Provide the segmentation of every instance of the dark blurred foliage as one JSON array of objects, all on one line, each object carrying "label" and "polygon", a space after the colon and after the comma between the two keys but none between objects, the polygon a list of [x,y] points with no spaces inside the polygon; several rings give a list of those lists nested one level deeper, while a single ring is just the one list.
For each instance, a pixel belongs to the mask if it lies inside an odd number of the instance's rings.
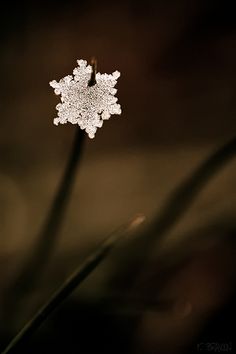
[{"label": "dark blurred foliage", "polygon": [[[57,100],[48,84],[51,79],[58,79],[72,72],[78,58],[90,60],[93,55],[97,57],[99,71],[109,73],[117,69],[122,75],[118,83],[118,95],[123,111],[122,116],[111,118],[97,134],[95,141],[86,141],[82,164],[56,248],[46,272],[36,288],[29,294],[23,307],[7,324],[0,318],[1,346],[11,337],[106,234],[138,212],[143,212],[149,220],[160,210],[166,197],[178,183],[214,149],[234,136],[236,131],[236,102],[235,98],[236,78],[236,20],[233,2],[208,0],[84,1],[0,1],[0,74],[1,78],[0,95],[0,265],[1,304],[17,269],[34,247],[37,231],[45,218],[69,153],[74,133],[74,126],[53,127]],[[151,259],[141,274],[135,274],[136,283],[126,277],[121,266],[124,260],[133,257],[132,248],[126,248],[125,241],[109,258],[62,307],[35,336],[22,353],[123,353],[147,354],[196,353],[199,343],[231,343],[235,349],[235,212],[236,202],[234,161],[212,180],[183,218],[163,241],[155,259]],[[113,274],[117,276],[117,287],[114,283]],[[5,311],[1,305],[0,316]]]}]

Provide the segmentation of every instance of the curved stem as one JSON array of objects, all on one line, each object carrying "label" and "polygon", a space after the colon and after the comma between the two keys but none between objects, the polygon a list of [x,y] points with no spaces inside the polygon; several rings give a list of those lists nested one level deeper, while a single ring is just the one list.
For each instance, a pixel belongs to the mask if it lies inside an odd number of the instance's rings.
[{"label": "curved stem", "polygon": [[120,228],[114,232],[88,257],[85,260],[76,270],[54,294],[51,298],[36,314],[22,329],[13,339],[7,347],[2,353],[3,354],[11,353],[25,342],[47,319],[76,288],[83,282],[88,276],[101,262],[109,253],[118,241],[123,237],[136,229],[144,220],[144,216],[138,216],[126,225]]}]

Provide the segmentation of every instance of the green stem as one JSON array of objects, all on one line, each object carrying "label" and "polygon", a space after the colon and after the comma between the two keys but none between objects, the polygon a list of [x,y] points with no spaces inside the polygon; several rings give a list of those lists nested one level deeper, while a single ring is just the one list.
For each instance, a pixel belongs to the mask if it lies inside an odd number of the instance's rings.
[{"label": "green stem", "polygon": [[144,221],[144,217],[138,216],[126,225],[122,227],[118,230],[114,232],[87,258],[85,260],[82,264],[65,282],[54,294],[51,298],[36,314],[22,329],[13,339],[7,347],[1,354],[5,354],[13,352],[29,339],[32,334],[44,323],[47,319],[61,304],[82,282],[82,281],[86,279],[90,273],[94,270],[109,253],[118,241],[123,237],[133,231]]}]

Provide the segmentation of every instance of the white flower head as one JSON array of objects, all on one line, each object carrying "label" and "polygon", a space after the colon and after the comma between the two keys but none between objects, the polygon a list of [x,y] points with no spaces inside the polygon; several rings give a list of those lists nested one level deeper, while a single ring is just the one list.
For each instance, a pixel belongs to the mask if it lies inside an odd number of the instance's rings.
[{"label": "white flower head", "polygon": [[50,86],[54,88],[54,93],[61,96],[61,102],[56,107],[58,115],[54,120],[54,125],[63,124],[69,122],[73,124],[79,124],[80,128],[85,130],[90,138],[94,138],[97,128],[102,127],[104,120],[108,120],[112,114],[121,114],[121,108],[117,101],[118,100],[115,96],[117,90],[114,88],[120,75],[120,72],[116,71],[111,74],[106,74],[96,73],[94,85],[89,85],[93,69],[91,65],[87,65],[87,60],[77,60],[78,66],[73,71],[73,76],[71,75],[66,76],[58,82],[54,80],[50,82]]}]

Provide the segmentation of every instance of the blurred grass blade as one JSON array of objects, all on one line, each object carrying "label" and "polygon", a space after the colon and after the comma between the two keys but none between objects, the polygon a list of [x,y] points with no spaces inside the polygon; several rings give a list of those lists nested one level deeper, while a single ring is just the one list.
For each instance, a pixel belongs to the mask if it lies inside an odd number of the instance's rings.
[{"label": "blurred grass blade", "polygon": [[[157,252],[157,245],[163,238],[185,214],[195,199],[211,179],[224,168],[224,166],[232,160],[236,155],[236,139],[235,137],[218,149],[201,163],[183,182],[174,189],[160,211],[154,219],[140,235],[131,242],[126,251],[126,255],[124,254],[122,263],[117,270],[117,274],[114,277],[113,287],[118,287],[125,283],[128,288],[135,286],[134,285],[145,271],[148,261],[152,262],[152,258],[156,258]],[[129,256],[131,249],[132,251],[132,257]]]},{"label": "blurred grass blade", "polygon": [[130,222],[111,234],[93,253],[87,258],[54,294],[51,298],[22,329],[10,343],[2,353],[3,354],[12,353],[28,340],[33,333],[45,322],[52,312],[56,310],[61,304],[89,275],[101,262],[105,258],[120,239],[135,231],[138,226],[146,219],[141,215],[136,217]]},{"label": "blurred grass blade", "polygon": [[212,154],[195,169],[191,175],[178,186],[171,195],[162,209],[161,213],[154,221],[152,225],[152,229],[155,230],[156,236],[158,238],[171,228],[180,218],[192,203],[206,185],[230,160],[236,156],[236,138],[234,138],[221,147]]},{"label": "blurred grass blade", "polygon": [[40,276],[47,265],[48,261],[56,243],[61,225],[63,221],[66,209],[71,193],[79,163],[81,159],[83,144],[85,136],[84,131],[77,128],[74,142],[68,163],[65,169],[64,175],[58,189],[46,220],[37,238],[36,244],[25,261],[22,267],[14,279],[11,286],[8,289],[8,294],[7,294],[4,308],[6,313],[6,319],[11,320],[11,313],[14,317],[16,309],[20,304],[17,302],[22,302],[26,293],[33,288],[36,282],[38,283]]}]

